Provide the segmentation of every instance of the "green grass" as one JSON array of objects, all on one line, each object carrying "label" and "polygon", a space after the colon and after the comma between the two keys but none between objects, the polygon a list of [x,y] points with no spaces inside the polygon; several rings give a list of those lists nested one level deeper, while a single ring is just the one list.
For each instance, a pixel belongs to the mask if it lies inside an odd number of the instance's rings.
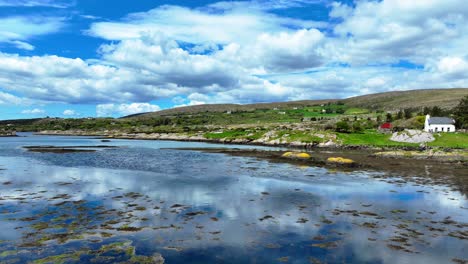
[{"label": "green grass", "polygon": [[350,108],[346,110],[345,114],[348,115],[353,115],[368,114],[369,112],[369,110],[368,109],[360,108]]},{"label": "green grass", "polygon": [[433,136],[437,139],[433,142],[428,143],[428,146],[439,147],[461,148],[468,148],[468,134],[466,133],[439,133],[441,134],[436,134]]},{"label": "green grass", "polygon": [[345,145],[369,146],[379,146],[383,147],[385,146],[389,147],[396,146],[418,146],[418,144],[403,143],[399,142],[395,142],[390,140],[391,134],[382,134],[372,130],[368,130],[362,133],[337,133],[337,138]]},{"label": "green grass", "polygon": [[287,131],[283,134],[288,134],[288,136],[286,138],[288,142],[295,142],[297,141],[307,143],[312,143],[316,142],[321,143],[325,140],[321,138],[312,134],[308,131]]},{"label": "green grass", "polygon": [[259,131],[238,129],[234,129],[232,130],[228,130],[221,133],[206,133],[205,132],[204,137],[208,139],[229,139],[231,140],[236,139],[244,139],[255,140],[261,138],[266,131],[260,130]]}]

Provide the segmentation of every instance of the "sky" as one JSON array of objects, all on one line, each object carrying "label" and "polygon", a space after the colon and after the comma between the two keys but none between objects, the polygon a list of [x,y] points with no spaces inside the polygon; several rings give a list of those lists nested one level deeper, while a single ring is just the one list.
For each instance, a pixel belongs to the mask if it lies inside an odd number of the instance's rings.
[{"label": "sky", "polygon": [[249,103],[313,99],[344,98],[371,93],[400,90],[468,87],[468,6],[464,0],[354,0],[339,1],[317,0],[259,0],[237,1],[183,0],[117,0],[109,1],[87,0],[0,0],[0,119],[51,117],[115,117],[181,106],[211,103]]}]

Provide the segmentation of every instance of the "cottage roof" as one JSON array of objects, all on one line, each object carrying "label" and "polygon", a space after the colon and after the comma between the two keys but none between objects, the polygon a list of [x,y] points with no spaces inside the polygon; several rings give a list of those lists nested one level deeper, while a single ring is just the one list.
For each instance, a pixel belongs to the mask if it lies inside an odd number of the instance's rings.
[{"label": "cottage roof", "polygon": [[392,128],[392,124],[387,122],[387,123],[382,124],[380,127],[382,129],[391,129]]},{"label": "cottage roof", "polygon": [[430,125],[434,124],[439,125],[449,125],[454,124],[454,120],[450,118],[446,117],[430,117],[429,122]]}]

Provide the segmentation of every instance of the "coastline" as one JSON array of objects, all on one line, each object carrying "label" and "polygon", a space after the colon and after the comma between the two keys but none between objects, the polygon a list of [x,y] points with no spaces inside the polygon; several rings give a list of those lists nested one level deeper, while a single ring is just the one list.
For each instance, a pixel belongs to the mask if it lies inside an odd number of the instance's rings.
[{"label": "coastline", "polygon": [[16,132],[12,131],[14,132],[6,131],[0,131],[0,137],[17,137],[17,136]]},{"label": "coastline", "polygon": [[153,133],[149,134],[143,133],[132,133],[98,132],[78,131],[75,130],[71,131],[41,131],[34,134],[39,135],[68,136],[87,136],[96,137],[105,140],[117,139],[136,140],[154,140],[171,141],[194,142],[201,142],[217,144],[224,144],[245,145],[271,147],[280,147],[297,151],[335,151],[339,152],[344,151],[358,151],[365,152],[377,159],[395,159],[418,160],[433,160],[439,162],[450,163],[459,162],[468,165],[468,150],[464,149],[441,148],[410,146],[384,146],[358,145],[342,145],[332,142],[322,143],[290,142],[267,141],[240,139],[231,140],[227,139],[206,138],[199,134],[195,135],[168,133]]}]

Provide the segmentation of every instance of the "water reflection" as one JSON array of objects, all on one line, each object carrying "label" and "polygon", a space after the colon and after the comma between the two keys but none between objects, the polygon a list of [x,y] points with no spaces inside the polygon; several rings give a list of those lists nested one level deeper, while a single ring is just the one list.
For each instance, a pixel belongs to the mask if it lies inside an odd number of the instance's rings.
[{"label": "water reflection", "polygon": [[[136,250],[135,254],[149,256],[157,252],[161,253],[168,263],[206,263],[215,262],[238,263],[269,263],[281,261],[296,263],[344,262],[349,263],[446,263],[454,259],[468,259],[465,249],[468,204],[464,196],[443,186],[417,186],[410,184],[394,184],[373,179],[369,172],[340,173],[312,167],[302,167],[247,158],[187,151],[160,149],[161,144],[143,149],[139,142],[119,142],[126,148],[88,153],[64,154],[26,153],[17,146],[43,142],[45,138],[34,138],[30,141],[2,142],[0,181],[0,252],[14,251],[2,259],[21,262],[65,253],[71,249],[85,252],[116,241],[131,241]],[[94,139],[46,139],[64,145],[96,143]],[[87,258],[82,256],[74,262],[87,263]]]}]

